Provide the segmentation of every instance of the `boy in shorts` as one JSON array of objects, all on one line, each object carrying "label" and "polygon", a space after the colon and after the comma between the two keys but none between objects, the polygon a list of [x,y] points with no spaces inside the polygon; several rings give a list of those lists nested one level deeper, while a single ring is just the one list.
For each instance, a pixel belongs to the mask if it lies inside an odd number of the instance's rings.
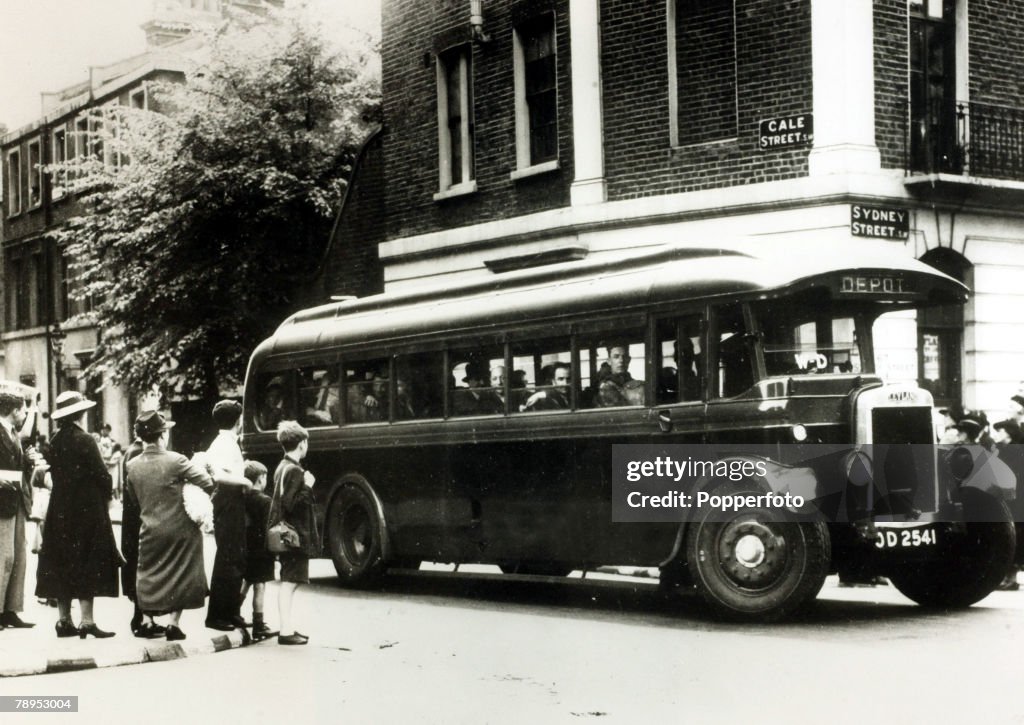
[{"label": "boy in shorts", "polygon": [[244,475],[254,486],[245,492],[244,499],[246,518],[246,556],[241,594],[241,599],[243,603],[251,586],[253,591],[252,637],[256,642],[278,634],[266,624],[264,613],[265,583],[274,579],[274,556],[266,547],[266,532],[271,503],[271,498],[264,493],[267,481],[267,468],[257,461],[245,461]]}]

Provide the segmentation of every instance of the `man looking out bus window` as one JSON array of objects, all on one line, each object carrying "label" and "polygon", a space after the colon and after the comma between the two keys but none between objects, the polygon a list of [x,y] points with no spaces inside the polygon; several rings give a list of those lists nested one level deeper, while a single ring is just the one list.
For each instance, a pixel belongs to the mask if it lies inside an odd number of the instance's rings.
[{"label": "man looking out bus window", "polygon": [[[453,414],[457,416],[492,414],[499,414],[504,412],[504,401],[492,390],[486,389],[488,384],[492,379],[488,365],[481,359],[471,359],[465,366],[463,381],[466,387],[453,391]],[[501,367],[502,377],[505,369]]]},{"label": "man looking out bus window", "polygon": [[549,384],[554,387],[549,390],[543,390],[533,393],[520,408],[521,411],[569,409],[570,405],[570,399],[571,369],[569,363],[559,362],[552,365],[551,378]]},{"label": "man looking out bus window", "polygon": [[629,344],[624,341],[616,341],[608,344],[607,349],[607,361],[610,371],[605,375],[599,377],[596,387],[598,394],[597,398],[599,406],[608,407],[616,405],[644,405],[644,381],[634,379],[629,372],[631,357],[629,353]]}]

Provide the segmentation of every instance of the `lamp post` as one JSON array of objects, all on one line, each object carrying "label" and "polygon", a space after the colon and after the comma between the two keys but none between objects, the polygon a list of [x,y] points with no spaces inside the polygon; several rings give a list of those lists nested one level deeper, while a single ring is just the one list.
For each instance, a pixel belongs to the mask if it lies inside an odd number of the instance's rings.
[{"label": "lamp post", "polygon": [[67,334],[61,327],[59,321],[54,323],[49,332],[49,343],[52,354],[53,354],[55,391],[58,396],[61,391],[61,382],[63,366],[63,359],[64,345]]}]

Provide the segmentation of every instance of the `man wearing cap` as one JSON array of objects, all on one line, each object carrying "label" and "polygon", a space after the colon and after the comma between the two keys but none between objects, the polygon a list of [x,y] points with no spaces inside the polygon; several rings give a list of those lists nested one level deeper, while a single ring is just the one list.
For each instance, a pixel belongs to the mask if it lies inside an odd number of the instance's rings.
[{"label": "man wearing cap", "polygon": [[18,628],[35,626],[21,620],[17,614],[23,610],[26,557],[25,522],[31,509],[32,493],[27,476],[26,463],[18,433],[26,417],[26,399],[31,399],[33,392],[31,388],[11,381],[0,381],[0,602],[4,606],[0,618],[0,629],[7,627]]},{"label": "man wearing cap", "polygon": [[218,487],[213,497],[214,513],[214,534],[217,547],[211,580],[206,627],[224,631],[247,625],[241,614],[241,595],[246,557],[245,516],[244,490],[252,486],[244,474],[244,460],[238,442],[242,409],[241,403],[231,400],[221,400],[213,407],[212,416],[219,433],[206,451],[209,473]]}]

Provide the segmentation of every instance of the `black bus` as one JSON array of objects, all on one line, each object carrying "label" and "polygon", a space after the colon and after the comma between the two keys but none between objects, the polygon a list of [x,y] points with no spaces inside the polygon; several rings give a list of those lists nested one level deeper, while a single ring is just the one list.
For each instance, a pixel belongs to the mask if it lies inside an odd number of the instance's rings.
[{"label": "black bus", "polygon": [[[782,261],[754,251],[720,248],[676,248],[607,261],[570,262],[509,272],[456,288],[391,293],[319,306],[290,316],[252,355],[245,385],[243,449],[272,467],[280,455],[273,432],[281,419],[296,419],[311,431],[307,464],[317,477],[315,493],[323,523],[323,549],[346,586],[368,586],[389,568],[418,566],[421,561],[492,563],[509,572],[561,575],[606,564],[660,567],[663,582],[691,582],[718,613],[741,619],[777,619],[816,596],[827,574],[848,569],[889,576],[902,592],[923,605],[966,607],[996,587],[1012,557],[1014,530],[1006,503],[1016,485],[1006,467],[978,464],[970,450],[942,451],[935,446],[932,396],[914,385],[886,384],[874,371],[873,324],[884,314],[965,302],[965,286],[913,259],[802,252]],[[773,472],[810,464],[792,459],[802,442],[838,445],[851,488],[843,506],[860,509],[841,520],[823,514],[780,521],[747,510],[726,521],[693,516],[680,522],[616,523],[612,515],[612,447],[621,443],[779,445]],[[873,498],[853,489],[864,483],[849,474],[865,444],[925,445],[931,456],[903,484],[890,474],[891,497]],[[780,480],[769,475],[754,488],[776,490]],[[711,480],[703,485],[725,490],[734,484]]]}]

